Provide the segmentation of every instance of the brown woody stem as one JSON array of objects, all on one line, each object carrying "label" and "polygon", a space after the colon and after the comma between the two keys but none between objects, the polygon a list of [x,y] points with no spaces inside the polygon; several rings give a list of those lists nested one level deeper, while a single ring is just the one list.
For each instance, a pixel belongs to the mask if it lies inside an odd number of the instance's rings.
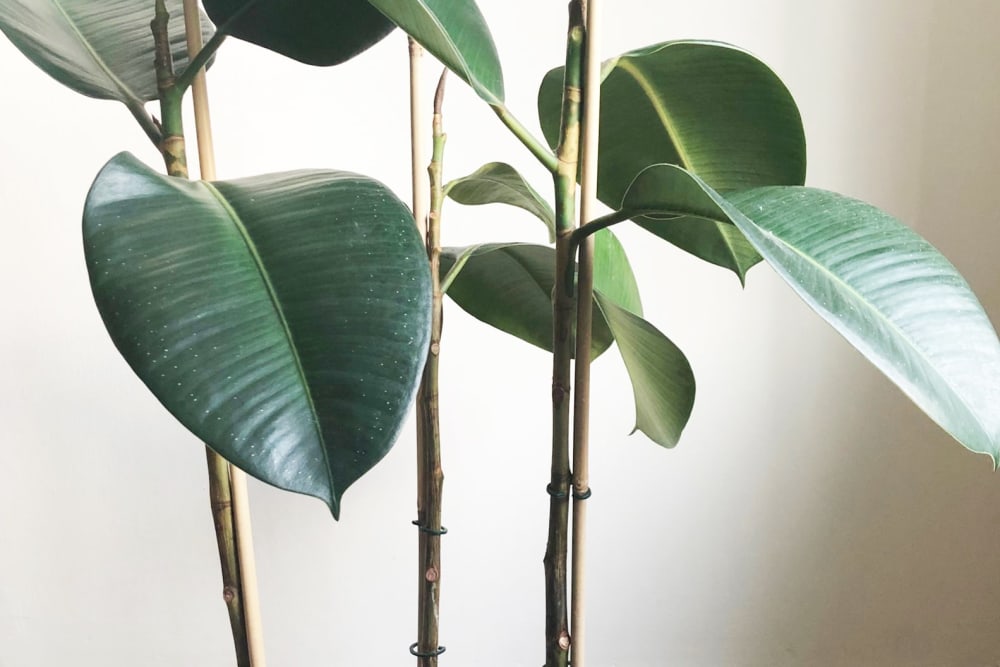
[{"label": "brown woody stem", "polygon": [[[570,475],[569,447],[571,394],[570,385],[573,349],[574,301],[571,295],[572,285],[557,278],[554,289],[553,308],[552,448],[548,539],[544,561],[546,589],[546,667],[567,667],[570,642],[567,616],[567,566]],[[583,15],[578,0],[570,2],[563,100],[562,104],[560,142],[557,152],[558,163],[554,178],[556,205],[556,276],[564,276],[572,271],[571,234],[576,225],[575,200],[578,162],[581,102],[581,59],[584,36]]]},{"label": "brown woody stem", "polygon": [[440,77],[434,101],[432,159],[428,168],[430,180],[430,209],[427,225],[426,243],[432,278],[432,323],[430,347],[418,394],[418,421],[423,449],[418,475],[423,487],[417,490],[420,497],[418,521],[420,560],[419,632],[416,653],[419,667],[437,667],[438,655],[444,650],[439,647],[439,608],[440,598],[443,472],[441,460],[438,393],[440,347],[442,327],[442,294],[440,280],[440,265],[441,243],[440,233],[443,198],[442,162],[446,137],[442,129],[442,109],[446,71]]}]

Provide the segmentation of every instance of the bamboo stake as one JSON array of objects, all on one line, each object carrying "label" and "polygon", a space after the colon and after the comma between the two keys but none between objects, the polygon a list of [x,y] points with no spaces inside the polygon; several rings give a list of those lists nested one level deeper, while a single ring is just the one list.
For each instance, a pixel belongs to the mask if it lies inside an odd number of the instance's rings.
[{"label": "bamboo stake", "polygon": [[426,222],[428,214],[430,187],[426,168],[427,162],[425,142],[423,138],[427,127],[423,96],[421,89],[422,74],[421,67],[423,49],[413,38],[408,38],[409,50],[411,143],[411,167],[413,212],[417,229],[423,239],[426,235]]},{"label": "bamboo stake", "polygon": [[[572,645],[570,661],[573,667],[585,667],[586,631],[585,619],[586,599],[585,583],[586,565],[585,552],[587,499],[590,495],[589,472],[590,351],[592,336],[593,304],[593,236],[589,236],[579,245],[577,295],[577,330],[575,365],[573,448],[573,485],[571,572],[571,627]],[[581,197],[579,226],[586,224],[593,216],[596,206],[599,126],[600,116],[600,50],[598,40],[599,0],[586,0],[585,10],[586,30],[584,47],[583,102],[583,119],[581,133]]]},{"label": "bamboo stake", "polygon": [[569,495],[570,489],[570,386],[573,346],[574,301],[572,297],[573,281],[572,233],[576,225],[576,209],[575,202],[579,152],[581,52],[584,35],[582,8],[578,0],[574,0],[570,5],[560,139],[557,170],[554,175],[556,207],[556,277],[553,299],[552,459],[550,483],[548,487],[550,498],[548,538],[544,560],[546,589],[546,667],[567,667],[571,640],[567,617],[567,571]]},{"label": "bamboo stake", "polygon": [[[422,65],[423,49],[412,37],[407,39],[409,51],[411,160],[412,206],[416,228],[420,237],[426,241],[430,186],[425,166],[427,162],[424,135],[426,124],[422,91]],[[428,430],[425,413],[418,408],[416,412],[416,484],[417,526],[426,525],[425,494],[425,467],[427,443],[426,435]],[[425,616],[427,589],[424,584],[424,554],[427,548],[427,534],[422,530],[418,532],[417,613],[418,637],[422,635],[427,620]],[[416,401],[418,406],[423,405],[424,382],[422,378]]]},{"label": "bamboo stake", "polygon": [[[230,608],[231,620],[239,665],[245,654],[250,667],[265,667],[263,637],[249,506],[245,472],[221,461],[217,454],[208,449],[211,487],[213,482],[222,490],[228,485],[232,509],[227,518],[224,511],[215,515],[231,522],[236,547],[235,572],[227,572],[231,565],[232,557],[228,555],[231,545],[227,535],[219,534],[220,557],[226,551],[228,556],[223,559],[224,595]],[[192,88],[201,179],[206,180],[216,179],[214,151],[205,73],[202,69],[194,73]],[[184,20],[189,57],[193,59],[202,49],[200,15],[197,0],[184,0]],[[236,605],[231,605],[232,584],[235,584]],[[234,607],[239,607],[239,617],[234,615]]]}]

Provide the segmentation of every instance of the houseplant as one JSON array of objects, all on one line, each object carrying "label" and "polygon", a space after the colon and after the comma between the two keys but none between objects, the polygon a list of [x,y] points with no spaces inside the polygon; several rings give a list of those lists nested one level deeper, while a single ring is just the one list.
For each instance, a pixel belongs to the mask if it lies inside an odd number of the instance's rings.
[{"label": "houseplant", "polygon": [[[452,144],[454,146],[456,142],[453,137]],[[475,166],[474,164],[473,166]]]}]

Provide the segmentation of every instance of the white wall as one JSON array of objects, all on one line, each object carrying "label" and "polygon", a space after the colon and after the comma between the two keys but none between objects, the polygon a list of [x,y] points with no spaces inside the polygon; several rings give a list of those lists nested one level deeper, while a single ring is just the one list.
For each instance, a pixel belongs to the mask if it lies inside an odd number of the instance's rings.
[{"label": "white wall", "polygon": [[[631,431],[633,415],[628,380],[612,353],[595,365],[590,657],[593,666],[716,665],[987,665],[999,659],[1000,483],[986,458],[970,454],[935,427],[763,267],[753,269],[745,292],[731,275],[672,250],[639,230],[621,230],[642,285],[647,315],[686,350],[699,380],[699,398],[686,435],[676,450],[664,451]],[[0,41],[0,73],[5,92],[0,110],[0,369],[0,667],[232,665],[230,642],[207,503],[203,448],[149,396],[111,346],[90,298],[79,239],[79,215],[89,181],[113,152],[130,149],[155,166],[158,158],[121,107],[77,97],[36,71],[7,41]],[[1000,48],[995,38],[1000,4],[986,0],[852,0],[667,3],[621,0],[606,5],[605,56],[674,37],[714,38],[744,45],[773,65],[799,100],[810,144],[809,183],[866,198],[913,224],[964,271],[995,321],[1000,319],[1000,283],[991,253],[1000,241],[1000,202],[995,156],[1000,154]],[[543,353],[477,324],[453,306],[447,311],[442,390],[446,483],[442,641],[448,648],[441,665],[538,665],[542,656],[542,567],[546,516],[548,359]],[[270,665],[409,665],[406,646],[415,639],[414,445],[409,430],[387,459],[346,494],[342,522],[334,524],[320,502],[253,483],[251,489]],[[346,67],[316,71],[240,43],[227,44],[210,79],[222,178],[305,166],[333,166],[375,175],[408,199],[404,39],[398,33]],[[561,59],[565,4],[481,0],[505,65],[510,106],[533,128],[536,82]],[[473,96],[453,79],[447,103],[447,174],[453,178],[497,158],[517,164],[544,192],[546,177]],[[446,243],[505,238],[545,242],[542,227],[521,214],[450,206],[446,211]]]}]

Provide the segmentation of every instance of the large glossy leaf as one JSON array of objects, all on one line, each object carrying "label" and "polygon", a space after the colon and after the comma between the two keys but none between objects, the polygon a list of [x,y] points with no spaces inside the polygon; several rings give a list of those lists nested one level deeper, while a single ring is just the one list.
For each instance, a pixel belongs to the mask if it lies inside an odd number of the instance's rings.
[{"label": "large glossy leaf", "polygon": [[805,301],[906,393],[924,412],[969,449],[990,455],[996,465],[1000,458],[1000,345],[993,327],[974,294],[955,268],[930,244],[889,215],[869,204],[820,189],[786,188],[760,188],[732,196],[732,201],[747,217],[734,216],[734,221],[756,248]]},{"label": "large glossy leaf", "polygon": [[393,24],[365,0],[225,0],[203,0],[206,11],[223,32],[311,65],[326,66],[342,63],[364,51],[382,39],[394,28]]},{"label": "large glossy leaf", "polygon": [[[82,94],[102,99],[112,99],[131,104],[154,100],[158,95],[153,63],[154,44],[150,26],[154,6],[150,0],[4,0],[0,4],[0,29],[32,62],[61,83]],[[182,0],[166,0],[167,9],[176,20],[171,22],[171,43],[177,72],[187,65],[187,52],[182,19]],[[206,41],[214,30],[208,20],[203,20],[203,30]]]},{"label": "large glossy leaf", "polygon": [[826,191],[799,187],[757,188],[723,197],[695,176],[669,164],[649,168],[641,174],[625,200],[636,209],[674,211],[679,208],[672,198],[684,199],[704,217],[730,220],[797,293],[945,430],[971,450],[988,454],[997,462],[1000,451],[1000,341],[977,299],[955,268],[927,242],[886,213],[866,203]]},{"label": "large glossy leaf", "polygon": [[138,375],[172,414],[208,445],[248,473],[278,487],[322,498],[337,517],[344,490],[380,460],[392,445],[414,392],[429,335],[429,273],[421,244],[406,207],[381,184],[356,174],[328,171],[300,171],[211,184],[162,177],[125,153],[114,158],[97,177],[84,208],[84,242],[95,300],[115,344]]},{"label": "large glossy leaf", "polygon": [[[447,248],[442,251],[441,272],[446,275],[458,262],[460,271],[450,284],[447,293],[461,308],[481,321],[548,351],[552,351],[552,298],[555,276],[555,250],[548,246],[513,244],[487,244],[470,248]],[[604,230],[595,237],[594,285],[602,287],[627,309],[642,313],[635,279],[620,243],[611,233]],[[603,318],[597,315],[594,319],[591,351],[593,359],[610,347],[613,336]]]},{"label": "large glossy leaf", "polygon": [[374,6],[472,87],[480,97],[490,104],[501,104],[505,98],[502,70],[494,43],[486,22],[474,0],[368,0]]},{"label": "large glossy leaf", "polygon": [[690,364],[679,348],[647,321],[623,308],[598,290],[595,294],[595,299],[614,336],[632,383],[636,408],[636,430],[640,430],[660,446],[669,447],[676,445],[692,411],[695,397],[695,380]]},{"label": "large glossy leaf", "polygon": [[449,182],[445,187],[446,194],[458,203],[469,205],[480,205],[494,203],[501,203],[520,208],[534,215],[542,221],[549,230],[550,242],[555,241],[555,216],[550,204],[512,167],[504,163],[494,162],[485,165],[472,174]]},{"label": "large glossy leaf", "polygon": [[[606,62],[603,69],[598,197],[609,206],[617,210],[632,179],[646,166],[659,163],[677,164],[695,173],[715,189],[725,191],[768,185],[793,185],[805,182],[805,140],[799,112],[787,88],[764,63],[740,48],[713,42],[679,41],[660,44],[633,51]],[[700,258],[733,270],[741,277],[758,258],[734,229],[682,221],[669,229],[664,238]],[[549,71],[540,87],[538,105],[543,132],[552,146],[557,142],[563,70]]]}]

